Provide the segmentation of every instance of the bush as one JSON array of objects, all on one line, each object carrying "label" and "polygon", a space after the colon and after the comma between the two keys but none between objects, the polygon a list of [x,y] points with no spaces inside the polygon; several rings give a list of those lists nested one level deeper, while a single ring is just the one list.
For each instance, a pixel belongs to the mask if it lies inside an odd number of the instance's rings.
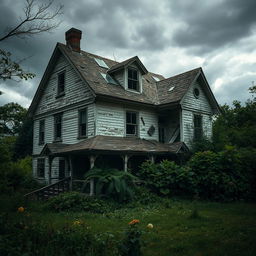
[{"label": "bush", "polygon": [[160,164],[153,164],[149,161],[144,162],[141,167],[138,173],[140,179],[142,179],[150,190],[159,195],[163,195],[167,196],[174,195],[189,195],[193,194],[195,189],[194,186],[194,173],[189,170],[188,168],[179,166],[173,162],[167,160],[163,160]]},{"label": "bush", "polygon": [[[188,164],[194,174],[195,172],[195,183],[199,197],[208,199],[221,200],[234,200],[244,198],[248,198],[250,191],[249,173],[251,173],[249,170],[252,167],[248,167],[248,171],[244,168],[248,162],[248,158],[243,155],[240,151],[230,146],[226,146],[226,150],[216,153],[210,151],[200,152],[196,153],[190,160]],[[249,161],[253,161],[252,159]]]},{"label": "bush", "polygon": [[48,200],[46,204],[47,207],[52,210],[57,212],[62,211],[86,211],[94,213],[102,213],[111,211],[113,209],[113,205],[109,202],[102,200],[98,198],[89,196],[78,192],[66,192],[68,193],[63,193],[59,195]]},{"label": "bush", "polygon": [[94,168],[88,172],[85,176],[85,180],[89,180],[93,178],[95,182],[95,187],[96,195],[105,195],[105,196],[113,199],[119,202],[126,202],[132,199],[132,198],[134,194],[135,183],[134,182],[137,178],[131,174],[127,172],[121,171],[114,169],[102,169]]}]

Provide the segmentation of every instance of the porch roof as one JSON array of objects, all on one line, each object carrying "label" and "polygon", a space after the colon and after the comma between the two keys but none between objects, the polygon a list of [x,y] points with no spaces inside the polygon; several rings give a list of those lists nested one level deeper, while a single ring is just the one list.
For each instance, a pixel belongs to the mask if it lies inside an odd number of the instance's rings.
[{"label": "porch roof", "polygon": [[153,140],[149,140],[131,137],[121,137],[107,136],[97,135],[97,136],[84,140],[75,144],[68,144],[70,145],[59,143],[52,143],[46,144],[44,148],[41,153],[42,156],[43,154],[50,155],[63,155],[79,153],[86,152],[110,152],[115,153],[120,152],[127,153],[131,153],[158,154],[162,154],[171,153],[175,154],[189,151],[187,147],[183,142],[179,142],[168,144],[164,144]]}]

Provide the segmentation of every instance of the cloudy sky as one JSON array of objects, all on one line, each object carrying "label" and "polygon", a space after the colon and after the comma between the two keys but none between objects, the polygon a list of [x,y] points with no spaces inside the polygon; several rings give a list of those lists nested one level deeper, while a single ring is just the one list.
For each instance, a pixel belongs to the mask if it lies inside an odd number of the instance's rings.
[{"label": "cloudy sky", "polygon": [[[178,0],[85,0],[63,1],[55,0],[54,4],[64,4],[64,14],[57,19],[63,23],[53,32],[40,35],[25,39],[13,38],[0,42],[0,48],[11,52],[15,60],[23,60],[23,68],[36,74],[36,78],[28,81],[15,82],[11,81],[0,81],[0,90],[4,92],[0,97],[0,105],[10,102],[16,102],[25,107],[29,106],[54,48],[57,42],[65,42],[64,33],[73,26],[83,31],[81,46],[82,49],[99,55],[122,61],[137,54],[149,71],[163,74],[166,78],[186,71],[201,66],[218,102],[222,104],[226,103],[231,104],[235,99],[243,102],[250,97],[248,89],[256,79],[256,0]],[[0,0],[0,38],[10,28],[16,24],[23,15],[24,0]]]}]

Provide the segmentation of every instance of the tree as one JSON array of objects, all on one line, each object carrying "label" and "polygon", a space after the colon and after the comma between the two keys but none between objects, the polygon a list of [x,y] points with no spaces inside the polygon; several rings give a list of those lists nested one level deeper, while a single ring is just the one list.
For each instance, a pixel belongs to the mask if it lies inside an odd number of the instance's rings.
[{"label": "tree", "polygon": [[18,134],[22,126],[24,120],[27,113],[27,110],[20,105],[12,102],[0,107],[0,122],[1,120],[0,127],[0,134],[3,134],[14,135]]},{"label": "tree", "polygon": [[[35,0],[26,0],[25,6],[23,10],[23,17],[20,17],[20,21],[13,27],[6,29],[6,33],[0,38],[0,42],[8,39],[12,37],[16,37],[23,38],[36,35],[45,32],[50,32],[59,26],[60,22],[55,21],[58,16],[62,14],[63,5],[59,5],[55,10],[51,11],[52,5],[53,7],[54,0],[51,0],[47,3],[37,4]],[[34,77],[34,74],[23,70],[20,65],[23,60],[17,61],[13,61],[11,58],[11,53],[4,50],[0,49],[0,79],[4,80],[9,79],[29,79]],[[0,91],[0,96],[2,93]]]}]

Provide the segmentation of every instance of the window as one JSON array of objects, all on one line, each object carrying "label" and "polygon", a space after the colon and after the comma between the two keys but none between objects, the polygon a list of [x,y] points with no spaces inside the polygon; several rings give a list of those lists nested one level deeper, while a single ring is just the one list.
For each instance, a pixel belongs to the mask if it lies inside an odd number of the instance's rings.
[{"label": "window", "polygon": [[164,143],[165,141],[165,131],[164,127],[159,127],[159,142]]},{"label": "window", "polygon": [[37,177],[42,178],[46,177],[45,176],[45,159],[43,158],[38,158],[37,161]]},{"label": "window", "polygon": [[39,125],[39,145],[40,145],[44,144],[45,140],[45,120],[40,120]]},{"label": "window", "polygon": [[139,86],[138,71],[135,69],[133,69],[129,68],[128,71],[128,89],[139,91]]},{"label": "window", "polygon": [[196,99],[197,98],[198,98],[200,94],[200,92],[198,88],[195,88],[193,92]]},{"label": "window", "polygon": [[62,114],[58,114],[54,116],[54,137],[55,141],[60,141],[62,137]]},{"label": "window", "polygon": [[109,68],[107,64],[106,64],[104,60],[98,58],[94,58],[97,63],[100,67],[107,68]]},{"label": "window", "polygon": [[202,116],[198,115],[194,115],[194,140],[197,141],[201,139],[202,139],[203,134],[202,123]]},{"label": "window", "polygon": [[87,135],[87,109],[83,109],[85,110],[80,110],[79,113],[79,137],[86,137]]},{"label": "window", "polygon": [[108,74],[101,73],[102,77],[106,80],[107,83],[118,85],[118,83]]},{"label": "window", "polygon": [[160,78],[156,77],[157,76],[152,76],[152,77],[156,82],[160,81]]},{"label": "window", "polygon": [[65,72],[61,72],[63,73],[59,73],[58,76],[58,86],[57,93],[58,97],[60,95],[64,95],[65,85]]},{"label": "window", "polygon": [[126,112],[126,135],[129,136],[136,136],[138,135],[137,114],[136,112]]}]

